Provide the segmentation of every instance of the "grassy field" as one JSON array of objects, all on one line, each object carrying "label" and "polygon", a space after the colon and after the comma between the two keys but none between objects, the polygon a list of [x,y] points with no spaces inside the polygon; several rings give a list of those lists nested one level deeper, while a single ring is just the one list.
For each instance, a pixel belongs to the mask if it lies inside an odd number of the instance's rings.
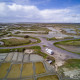
[{"label": "grassy field", "polygon": [[[80,54],[79,49],[80,43],[80,39],[76,39],[74,40],[70,40],[62,41],[54,43],[55,46],[67,51],[77,54]],[[73,50],[73,48],[74,48],[74,49]]]},{"label": "grassy field", "polygon": [[58,40],[69,39],[73,39],[75,37],[65,37],[61,39],[57,39],[54,37],[50,38],[47,38],[48,41],[54,40]]},{"label": "grassy field", "polygon": [[0,40],[4,42],[4,46],[16,46],[25,44],[29,44],[31,41],[28,39],[20,39],[13,38],[9,39],[6,39]]},{"label": "grassy field", "polygon": [[21,30],[28,31],[50,31],[50,30],[44,27],[33,26],[31,27],[21,27],[20,31]]},{"label": "grassy field", "polygon": [[50,38],[47,38],[48,41],[54,40],[58,40],[54,37]]},{"label": "grassy field", "polygon": [[[42,41],[38,38],[29,36],[30,39],[31,38],[37,40],[37,42],[30,43],[30,44],[34,44],[39,43]],[[24,38],[25,36],[19,35],[12,35],[14,34],[10,35],[10,37],[20,37]],[[26,39],[26,38],[25,38],[25,39]],[[27,38],[27,39],[28,39],[28,38]]]},{"label": "grassy field", "polygon": [[7,73],[10,66],[10,63],[2,63],[2,65],[0,67],[0,78],[4,78]]},{"label": "grassy field", "polygon": [[68,59],[62,67],[65,67],[71,69],[78,69],[79,68],[80,70],[80,59],[69,59],[69,61]]},{"label": "grassy field", "polygon": [[20,76],[20,74],[21,64],[13,64],[9,73],[7,77],[8,78],[19,78]]},{"label": "grassy field", "polygon": [[33,67],[32,63],[27,63],[23,64],[22,77],[24,77],[28,76],[33,75],[33,68],[31,67]]},{"label": "grassy field", "polygon": [[44,66],[42,62],[36,62],[35,64],[36,70],[36,74],[39,74],[47,72],[46,71]]},{"label": "grassy field", "polygon": [[55,44],[65,45],[76,46],[80,46],[80,39],[75,39],[77,40],[69,40],[57,42]]},{"label": "grassy field", "polygon": [[50,31],[47,31],[43,32],[20,32],[23,34],[48,34],[49,32]]},{"label": "grassy field", "polygon": [[[36,40],[38,41],[33,43],[40,43],[42,41],[38,38],[29,36],[29,38],[31,38]],[[11,34],[10,37],[20,37],[24,38],[26,36],[24,35],[15,35]]]},{"label": "grassy field", "polygon": [[38,78],[37,80],[59,80],[57,76],[55,75],[48,75],[50,76],[46,76]]}]

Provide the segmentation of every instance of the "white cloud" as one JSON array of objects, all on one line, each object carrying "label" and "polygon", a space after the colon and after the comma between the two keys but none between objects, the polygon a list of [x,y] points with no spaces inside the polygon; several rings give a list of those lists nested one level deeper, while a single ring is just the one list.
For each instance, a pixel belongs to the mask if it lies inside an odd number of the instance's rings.
[{"label": "white cloud", "polygon": [[4,11],[5,13],[5,9],[7,9],[7,7],[5,3],[0,3],[0,15],[5,15]]},{"label": "white cloud", "polygon": [[59,9],[47,9],[41,10],[35,6],[33,5],[22,5],[14,3],[12,4],[0,3],[0,22],[22,22],[20,21],[25,22],[80,22],[80,12],[78,11],[76,11],[80,9],[77,9],[80,8],[79,6],[77,7],[76,8],[77,8],[75,11],[75,8],[74,9],[70,7],[71,8]]}]

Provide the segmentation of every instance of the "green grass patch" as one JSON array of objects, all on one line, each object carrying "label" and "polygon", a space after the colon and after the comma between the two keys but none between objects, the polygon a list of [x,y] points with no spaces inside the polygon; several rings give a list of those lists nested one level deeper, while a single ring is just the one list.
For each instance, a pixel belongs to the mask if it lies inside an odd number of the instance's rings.
[{"label": "green grass patch", "polygon": [[43,47],[48,47],[45,45],[43,45]]},{"label": "green grass patch", "polygon": [[48,75],[50,76],[46,76],[38,78],[37,80],[59,80],[57,76],[55,75]]},{"label": "green grass patch", "polygon": [[64,37],[64,39],[74,39],[74,37]]},{"label": "green grass patch", "polygon": [[6,53],[10,52],[10,49],[0,49],[0,53]]},{"label": "green grass patch", "polygon": [[0,40],[4,42],[4,46],[16,46],[25,44],[29,44],[31,41],[28,39],[20,39],[13,38],[9,39],[6,39]]}]

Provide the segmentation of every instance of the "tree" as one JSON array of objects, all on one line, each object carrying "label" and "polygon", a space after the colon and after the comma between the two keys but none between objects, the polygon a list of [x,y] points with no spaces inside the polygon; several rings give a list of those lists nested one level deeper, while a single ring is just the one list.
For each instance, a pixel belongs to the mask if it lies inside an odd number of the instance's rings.
[{"label": "tree", "polygon": [[24,38],[29,38],[29,36],[27,35],[25,35]]}]

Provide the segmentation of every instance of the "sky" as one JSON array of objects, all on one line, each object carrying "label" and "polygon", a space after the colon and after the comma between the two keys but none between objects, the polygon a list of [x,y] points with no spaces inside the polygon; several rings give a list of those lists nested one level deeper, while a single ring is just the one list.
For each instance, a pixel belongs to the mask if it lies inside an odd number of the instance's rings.
[{"label": "sky", "polygon": [[48,23],[46,22],[51,23],[80,23],[80,0],[0,0],[0,22],[43,22]]}]

